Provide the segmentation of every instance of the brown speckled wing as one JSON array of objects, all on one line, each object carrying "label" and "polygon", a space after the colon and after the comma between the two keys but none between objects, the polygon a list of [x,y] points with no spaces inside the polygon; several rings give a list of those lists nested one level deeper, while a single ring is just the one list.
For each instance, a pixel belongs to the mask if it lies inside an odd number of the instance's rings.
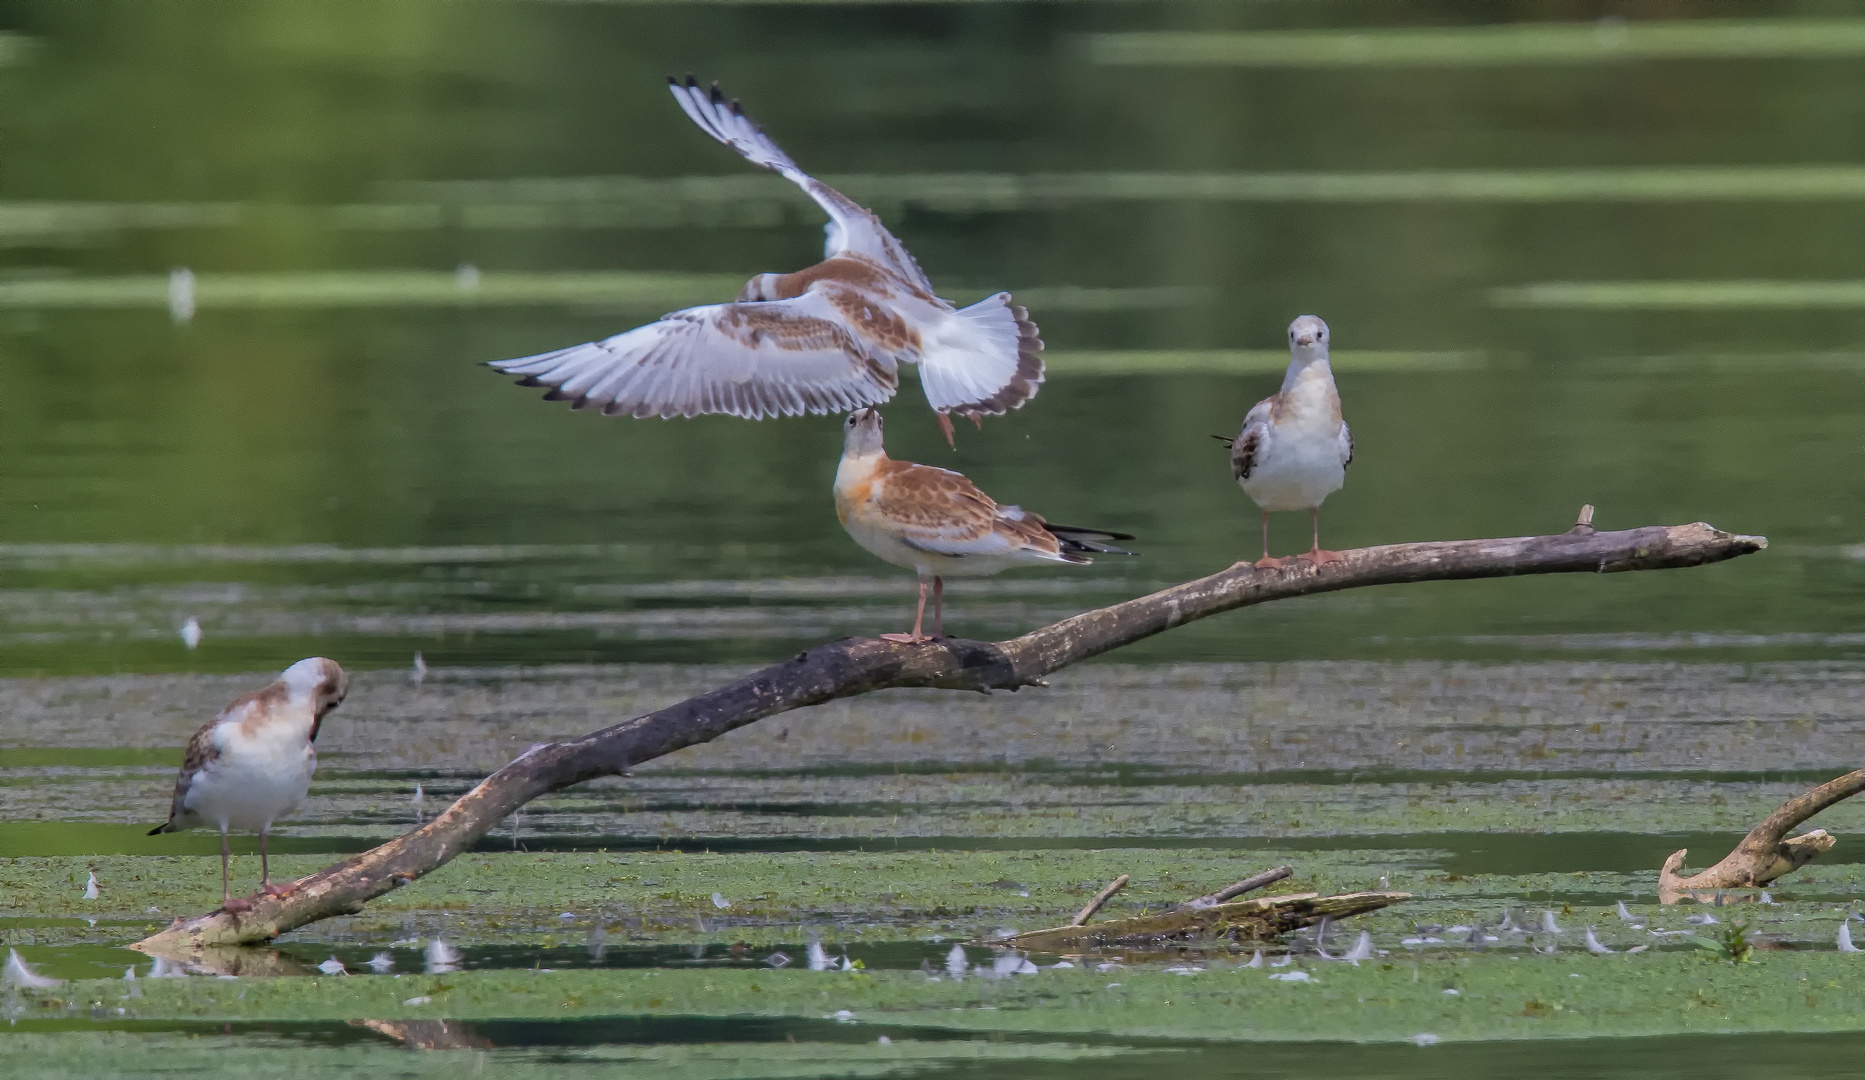
[{"label": "brown speckled wing", "polygon": [[547,399],[572,401],[574,408],[599,408],[607,415],[662,417],[726,414],[751,419],[808,413],[844,412],[891,399],[898,385],[897,363],[884,332],[905,331],[888,321],[885,309],[873,303],[857,312],[839,290],[818,288],[787,300],[713,305],[686,309],[615,337],[546,354],[492,364],[500,370],[522,376],[522,384],[551,386]]},{"label": "brown speckled wing", "polygon": [[1271,412],[1277,399],[1273,397],[1261,401],[1250,410],[1239,434],[1231,445],[1231,460],[1234,479],[1241,481],[1249,478],[1253,471],[1268,427]]},{"label": "brown speckled wing", "polygon": [[204,725],[195,732],[187,747],[183,763],[177,778],[171,805],[171,810],[167,823],[150,831],[149,835],[175,830],[177,820],[185,813],[184,799],[196,773],[209,766],[219,758],[219,751],[214,742],[213,733],[219,721],[218,717]]},{"label": "brown speckled wing", "polygon": [[960,473],[928,466],[890,460],[879,474],[874,508],[913,548],[953,557],[1002,554],[1024,547],[1050,552],[1059,551],[1057,539],[1045,529],[1040,516],[1019,510],[1007,515],[1002,508]]}]

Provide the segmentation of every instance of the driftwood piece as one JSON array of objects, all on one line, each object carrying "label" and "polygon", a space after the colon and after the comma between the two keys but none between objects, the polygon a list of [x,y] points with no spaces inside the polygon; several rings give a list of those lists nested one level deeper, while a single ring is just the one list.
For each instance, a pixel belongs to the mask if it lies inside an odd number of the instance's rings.
[{"label": "driftwood piece", "polygon": [[1293,876],[1293,867],[1281,866],[1257,874],[1212,893],[1200,897],[1181,905],[1181,909],[1199,909],[1213,907],[1231,900],[1243,894]]},{"label": "driftwood piece", "polygon": [[1660,871],[1660,901],[1667,905],[1686,899],[1704,900],[1697,892],[1762,886],[1798,869],[1833,847],[1837,838],[1820,829],[1787,839],[1786,832],[1840,801],[1865,790],[1865,768],[1841,776],[1787,801],[1751,830],[1729,854],[1712,867],[1686,878],[1679,875],[1688,849],[1679,849],[1666,859]]},{"label": "driftwood piece", "polygon": [[915,687],[987,692],[1042,685],[1043,677],[1061,668],[1196,620],[1268,601],[1366,586],[1549,573],[1597,573],[1691,567],[1760,551],[1767,540],[1694,524],[1603,532],[1581,524],[1564,533],[1542,536],[1401,544],[1345,551],[1339,562],[1258,570],[1247,563],[1140,598],[1078,615],[1011,640],[993,643],[951,638],[914,646],[870,638],[846,639],[807,651],[721,688],[582,737],[534,748],[497,771],[420,828],[292,883],[284,896],[253,896],[251,910],[186,918],[134,946],[149,952],[184,954],[202,946],[259,942],[323,918],[360,912],[370,899],[420,878],[465,851],[510,814],[537,797],[591,779],[614,774],[775,714],[886,688]]},{"label": "driftwood piece", "polygon": [[1069,925],[1076,926],[1085,925],[1104,904],[1129,883],[1130,875],[1122,874],[1105,888],[1077,913]]},{"label": "driftwood piece", "polygon": [[1283,934],[1317,924],[1324,919],[1337,920],[1387,907],[1410,899],[1411,894],[1400,892],[1362,892],[1327,896],[1314,893],[1299,893],[1218,904],[1202,908],[1182,907],[1158,914],[1111,920],[1087,926],[1070,925],[994,939],[986,944],[1027,951],[1058,952],[1131,945],[1155,945],[1221,937],[1247,942],[1268,942]]}]

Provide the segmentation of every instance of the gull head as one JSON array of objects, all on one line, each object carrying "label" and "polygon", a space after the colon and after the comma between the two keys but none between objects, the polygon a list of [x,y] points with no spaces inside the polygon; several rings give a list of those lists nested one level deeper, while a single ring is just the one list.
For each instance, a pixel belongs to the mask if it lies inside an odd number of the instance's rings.
[{"label": "gull head", "polygon": [[288,668],[281,677],[292,697],[312,703],[315,717],[320,720],[344,700],[348,687],[348,675],[335,661],[321,657],[312,657],[300,661]]},{"label": "gull head", "polygon": [[881,414],[872,407],[858,410],[850,414],[845,421],[845,456],[858,457],[884,453],[882,422]]},{"label": "gull head", "polygon": [[1291,349],[1297,351],[1305,349],[1326,351],[1329,341],[1329,331],[1325,322],[1319,317],[1312,315],[1300,315],[1289,325],[1288,334]]}]

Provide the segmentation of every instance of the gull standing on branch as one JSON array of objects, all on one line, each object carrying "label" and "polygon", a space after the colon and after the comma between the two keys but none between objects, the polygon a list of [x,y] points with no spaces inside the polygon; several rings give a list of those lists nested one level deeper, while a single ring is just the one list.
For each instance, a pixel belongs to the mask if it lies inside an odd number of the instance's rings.
[{"label": "gull standing on branch", "polygon": [[726,414],[748,419],[844,411],[888,401],[896,393],[900,363],[918,363],[923,391],[950,443],[952,414],[978,420],[1020,406],[1036,393],[1045,373],[1037,327],[1005,291],[960,310],[938,296],[914,259],[873,213],[805,173],[715,84],[707,92],[691,78],[668,81],[677,103],[701,129],[754,164],[778,173],[803,189],[829,216],[823,262],[791,274],[760,273],[746,284],[735,302],[690,308],[605,340],[489,365],[522,378],[521,385],[549,385],[546,399],[638,418]]},{"label": "gull standing on branch", "polygon": [[1345,469],[1353,461],[1353,437],[1342,417],[1341,403],[1328,360],[1329,330],[1323,319],[1304,314],[1291,323],[1288,332],[1292,358],[1280,391],[1251,408],[1238,437],[1230,441],[1233,473],[1241,488],[1259,505],[1262,517],[1263,557],[1253,565],[1263,569],[1279,567],[1290,561],[1269,556],[1269,513],[1309,509],[1313,531],[1312,551],[1295,557],[1316,564],[1341,561],[1339,553],[1319,548],[1318,509],[1327,496],[1344,486]]},{"label": "gull standing on branch", "polygon": [[313,743],[325,716],[342,702],[347,692],[348,675],[332,660],[315,656],[295,663],[268,686],[237,698],[192,737],[177,781],[169,821],[149,831],[149,836],[207,825],[220,829],[223,872],[223,910],[247,911],[251,902],[230,897],[228,830],[259,832],[263,893],[288,896],[290,890],[270,884],[267,842],[271,823],[293,811],[306,795],[317,762]]},{"label": "gull standing on branch", "polygon": [[[844,527],[859,545],[889,563],[916,570],[920,580],[915,626],[909,634],[882,634],[884,640],[916,644],[942,637],[943,576],[989,576],[1018,565],[1049,563],[1088,564],[1092,553],[1134,554],[1104,542],[1133,539],[1127,534],[1057,525],[1017,506],[1000,506],[958,472],[888,458],[884,449],[881,415],[871,407],[851,414],[846,421],[845,447],[834,484],[837,513]],[[933,636],[921,632],[929,585],[934,599],[935,616]]]}]

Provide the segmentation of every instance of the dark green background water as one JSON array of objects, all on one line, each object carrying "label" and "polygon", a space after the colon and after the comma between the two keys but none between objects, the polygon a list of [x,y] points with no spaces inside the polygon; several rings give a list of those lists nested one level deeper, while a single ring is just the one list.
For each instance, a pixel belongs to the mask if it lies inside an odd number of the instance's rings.
[{"label": "dark green background water", "polygon": [[[1865,62],[1856,57],[1432,67],[1168,67],[1095,64],[1091,34],[1127,30],[1460,23],[1478,13],[1460,4],[1225,4],[681,5],[392,2],[323,9],[287,3],[5,4],[0,22],[26,39],[0,74],[0,273],[21,279],[364,270],[753,273],[807,265],[821,245],[817,212],[694,130],[662,88],[669,71],[720,78],[805,167],[823,175],[1420,172],[1859,163]],[[1069,376],[1072,351],[1278,349],[1288,318],[1312,310],[1330,319],[1337,349],[1460,354],[1470,371],[1342,371],[1341,387],[1360,456],[1323,518],[1330,546],[1558,530],[1588,501],[1605,527],[1698,520],[1771,537],[1770,552],[1726,567],[1635,577],[1397,588],[1229,617],[1142,647],[1133,657],[1499,656],[1664,650],[1742,658],[1855,653],[1861,516],[1865,362],[1860,309],[1604,311],[1498,306],[1491,289],[1540,281],[1865,278],[1861,199],[1542,198],[1068,199],[991,211],[908,197],[881,203],[889,222],[944,289],[1178,289],[1036,310],[1057,369],[1033,405],[944,450],[910,382],[890,413],[893,453],[963,469],[1001,500],[1140,535],[1141,559],[1072,575],[1012,575],[1041,605],[992,613],[981,593],[954,600],[956,630],[995,635],[1253,557],[1255,514],[1213,440],[1277,383],[1270,372]],[[13,306],[0,316],[0,672],[270,668],[315,650],[353,665],[563,659],[759,659],[818,629],[805,615],[852,586],[866,605],[833,619],[836,634],[896,629],[910,611],[911,579],[869,559],[836,527],[827,490],[840,444],[836,420],[638,422],[569,414],[476,364],[618,333],[671,305],[216,307],[188,323],[149,307]],[[428,181],[722,176],[763,200],[665,201],[526,185],[432,186]],[[618,585],[807,578],[791,599],[642,596]],[[1510,4],[1481,14],[1527,20],[1584,15],[1568,4]],[[1632,5],[1624,14],[1756,14],[1740,5]],[[284,545],[495,550],[291,554]],[[122,224],[147,204],[165,204],[182,225]],[[192,615],[208,641],[189,655],[173,631]],[[418,222],[379,211],[412,203],[445,210]],[[653,633],[614,614],[633,610],[673,626]],[[1767,12],[1846,15],[1850,7],[1807,4]],[[1301,543],[1302,521],[1279,524],[1278,548]]]}]

